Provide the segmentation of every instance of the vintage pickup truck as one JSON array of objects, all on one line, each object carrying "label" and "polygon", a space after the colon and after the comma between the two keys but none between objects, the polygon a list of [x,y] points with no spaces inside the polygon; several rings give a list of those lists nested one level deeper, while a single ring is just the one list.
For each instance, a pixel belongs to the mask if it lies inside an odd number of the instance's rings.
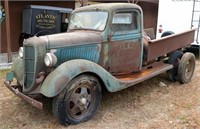
[{"label": "vintage pickup truck", "polygon": [[[19,51],[19,57],[13,63],[11,71],[7,75],[5,83],[8,88],[18,96],[39,109],[43,109],[43,103],[32,97],[38,95],[53,99],[52,104],[53,113],[60,124],[64,125],[68,123],[75,124],[89,120],[95,113],[100,103],[102,95],[102,89],[104,88],[110,92],[116,92],[139,83],[166,71],[168,78],[172,81],[178,81],[181,83],[187,83],[191,81],[195,67],[195,56],[191,53],[183,53],[182,50],[193,42],[195,30],[193,29],[182,33],[169,35],[169,32],[165,34],[163,38],[151,40],[147,36],[143,27],[143,14],[142,9],[138,5],[125,3],[111,3],[109,4],[100,4],[82,7],[73,11],[71,15],[68,31],[64,33],[50,35],[30,38],[25,40],[23,46]],[[16,77],[16,81],[12,80]]]}]

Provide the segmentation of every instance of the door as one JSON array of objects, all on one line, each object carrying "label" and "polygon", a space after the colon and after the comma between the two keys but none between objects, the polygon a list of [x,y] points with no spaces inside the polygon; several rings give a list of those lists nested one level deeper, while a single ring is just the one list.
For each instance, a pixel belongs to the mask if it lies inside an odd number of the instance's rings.
[{"label": "door", "polygon": [[141,20],[139,11],[135,10],[136,11],[120,11],[113,14],[113,17],[111,27],[111,33],[109,45],[109,69],[108,67],[109,72],[113,74],[113,75],[130,73],[134,71],[138,71],[140,69],[142,53],[141,52],[142,47],[141,40],[141,29],[140,22],[141,24],[140,18]]}]

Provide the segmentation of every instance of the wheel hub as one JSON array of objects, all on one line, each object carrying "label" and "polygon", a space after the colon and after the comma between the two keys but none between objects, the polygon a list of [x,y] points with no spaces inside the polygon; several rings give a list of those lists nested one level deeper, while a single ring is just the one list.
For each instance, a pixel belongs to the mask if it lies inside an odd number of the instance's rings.
[{"label": "wheel hub", "polygon": [[83,98],[79,101],[84,105],[85,105],[87,101],[87,99],[85,98]]},{"label": "wheel hub", "polygon": [[84,98],[80,98],[79,101],[79,106],[78,106],[80,109],[82,111],[88,108],[89,102],[87,98],[83,97]]}]

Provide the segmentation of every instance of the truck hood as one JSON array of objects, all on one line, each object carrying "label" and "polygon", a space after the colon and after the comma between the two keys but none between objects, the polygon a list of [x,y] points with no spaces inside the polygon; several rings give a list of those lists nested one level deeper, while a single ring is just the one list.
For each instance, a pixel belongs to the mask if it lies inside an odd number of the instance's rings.
[{"label": "truck hood", "polygon": [[50,49],[55,48],[59,48],[64,47],[77,45],[94,44],[101,43],[103,41],[101,36],[100,33],[98,33],[91,31],[73,31],[75,32],[71,32],[56,34],[45,36],[41,36],[40,38],[44,40],[48,43],[48,48]]}]

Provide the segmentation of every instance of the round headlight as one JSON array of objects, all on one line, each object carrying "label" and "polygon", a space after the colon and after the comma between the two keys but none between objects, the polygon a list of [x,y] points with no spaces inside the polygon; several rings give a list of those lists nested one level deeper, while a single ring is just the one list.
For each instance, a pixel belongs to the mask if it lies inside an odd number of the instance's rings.
[{"label": "round headlight", "polygon": [[46,53],[46,54],[44,58],[45,65],[48,67],[50,67],[54,66],[57,62],[57,57],[52,53]]},{"label": "round headlight", "polygon": [[23,57],[23,47],[20,47],[19,50],[19,55],[22,59]]}]

